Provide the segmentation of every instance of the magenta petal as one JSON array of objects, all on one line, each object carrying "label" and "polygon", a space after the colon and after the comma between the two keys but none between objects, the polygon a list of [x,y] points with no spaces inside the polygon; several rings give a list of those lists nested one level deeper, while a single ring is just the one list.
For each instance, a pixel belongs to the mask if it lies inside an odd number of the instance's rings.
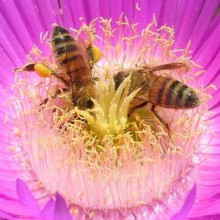
[{"label": "magenta petal", "polygon": [[40,215],[43,220],[54,220],[54,215],[55,205],[55,201],[52,199],[50,199],[46,204],[42,211],[41,210],[41,214]]},{"label": "magenta petal", "polygon": [[26,184],[22,180],[18,179],[17,178],[16,183],[17,193],[19,197],[20,202],[25,206],[30,209],[31,213],[32,213],[37,216],[39,216],[40,210],[38,205],[36,201],[29,190]]},{"label": "magenta petal", "polygon": [[70,7],[70,3],[66,0],[61,0],[60,3],[60,7],[61,7],[60,11],[62,11],[62,23],[60,23],[61,26],[70,27],[74,27],[74,22],[72,12]]},{"label": "magenta petal", "polygon": [[203,41],[204,33],[208,31],[207,30],[209,26],[212,21],[213,17],[213,15],[217,9],[219,5],[219,0],[213,0],[211,5],[209,1],[205,1],[201,11],[198,19],[196,22],[195,26],[192,31],[190,38],[192,41],[193,42],[192,47],[192,51],[195,52]]},{"label": "magenta petal", "polygon": [[[194,209],[192,210],[191,211],[189,215],[192,216],[196,217],[210,215],[219,215],[220,211],[220,200],[214,199],[216,200],[206,199],[208,200],[198,201]],[[219,191],[219,186],[218,189]]]},{"label": "magenta petal", "polygon": [[0,219],[1,219],[5,220],[3,219],[8,220],[14,220],[14,218],[7,214],[1,211],[0,212]]},{"label": "magenta petal", "polygon": [[[74,1],[74,4],[73,1],[69,0],[69,4],[71,11],[72,17],[74,22],[74,26],[75,28],[79,28],[81,26],[82,22],[81,23],[80,18],[84,18],[84,21],[86,21],[88,20],[86,20],[87,16],[84,11],[84,1]],[[86,22],[88,23],[90,21]]]},{"label": "magenta petal", "polygon": [[[22,53],[27,54],[33,45],[33,43],[31,37],[26,28],[26,24],[23,20],[21,12],[18,10],[15,3],[17,1],[8,0],[10,1],[2,1],[0,2],[1,12],[1,29],[8,38],[6,39],[13,39],[14,42],[9,42],[15,46],[14,48],[19,45],[21,49],[16,51],[15,51],[18,55]],[[9,38],[9,36],[11,36],[15,38]],[[8,36],[7,34],[11,34]]]},{"label": "magenta petal", "polygon": [[90,18],[92,19],[96,18],[100,15],[99,0],[89,0],[89,2],[88,2],[90,6],[92,5],[92,8],[91,6],[90,9]]},{"label": "magenta petal", "polygon": [[179,2],[177,1],[170,0],[166,0],[166,4],[163,5],[163,10],[161,11],[160,20],[160,24],[167,24],[169,26],[173,26],[175,23],[178,9],[179,5]]},{"label": "magenta petal", "polygon": [[171,220],[182,220],[186,219],[186,218],[188,214],[192,208],[195,202],[196,196],[196,186],[195,184],[188,194],[184,203],[179,213],[178,213],[171,218]]},{"label": "magenta petal", "polygon": [[19,201],[11,200],[9,198],[2,196],[0,196],[0,210],[2,210],[6,212],[11,214],[12,215],[18,215],[22,216],[23,215],[27,215],[25,216],[29,215],[29,213],[26,207],[23,206]]},{"label": "magenta petal", "polygon": [[72,220],[72,218],[69,212],[69,210],[67,206],[65,201],[59,193],[56,193],[55,211],[54,214],[54,220],[62,220],[60,219],[67,220]]},{"label": "magenta petal", "polygon": [[203,42],[203,43],[199,48],[194,55],[194,60],[195,58],[196,62],[202,65],[206,68],[211,64],[213,59],[215,59],[215,56],[218,54],[219,50],[220,43],[216,36],[219,36],[220,32],[220,22],[219,24],[214,27],[216,28],[213,28],[212,32],[210,32],[206,39]]},{"label": "magenta petal", "polygon": [[219,220],[220,219],[220,215],[207,215],[209,216],[205,216],[196,218],[190,218],[190,220]]}]

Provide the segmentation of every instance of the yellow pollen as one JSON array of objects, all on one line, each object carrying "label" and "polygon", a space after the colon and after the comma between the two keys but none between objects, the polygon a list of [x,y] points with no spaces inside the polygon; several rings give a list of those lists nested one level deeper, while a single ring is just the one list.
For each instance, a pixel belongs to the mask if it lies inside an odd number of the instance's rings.
[{"label": "yellow pollen", "polygon": [[42,63],[37,63],[36,65],[35,63],[34,69],[37,74],[44,78],[44,77],[48,77],[52,76],[52,70]]}]

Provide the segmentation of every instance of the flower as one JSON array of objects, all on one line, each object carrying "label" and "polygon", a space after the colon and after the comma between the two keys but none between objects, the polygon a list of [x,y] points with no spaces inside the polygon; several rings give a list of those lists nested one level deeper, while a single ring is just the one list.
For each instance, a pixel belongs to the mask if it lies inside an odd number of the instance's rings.
[{"label": "flower", "polygon": [[[1,102],[1,171],[0,190],[1,188],[0,217],[7,219],[22,219],[29,218],[56,219],[70,219],[70,212],[74,218],[92,218],[101,219],[101,217],[112,219],[122,218],[157,219],[183,219],[187,217],[194,219],[206,219],[212,214],[218,219],[219,210],[218,181],[219,177],[218,162],[219,132],[218,128],[219,112],[219,89],[215,90],[213,84],[218,86],[219,76],[218,60],[219,56],[219,42],[216,38],[220,32],[218,11],[219,1],[208,2],[198,1],[193,2],[181,1],[159,1],[155,3],[148,1],[127,2],[123,1],[94,1],[73,2],[67,1],[48,1],[6,1],[1,3],[1,22],[0,26],[1,36]],[[68,170],[73,167],[75,160],[60,160],[69,156],[75,156],[66,145],[60,145],[60,136],[54,137],[54,131],[48,128],[49,122],[56,120],[56,129],[61,129],[68,144],[72,137],[77,143],[76,153],[85,153],[83,143],[86,139],[89,146],[97,140],[80,131],[74,136],[66,135],[69,130],[63,126],[64,120],[73,129],[78,129],[82,124],[82,119],[77,120],[78,124],[69,123],[69,112],[62,117],[44,109],[47,119],[41,118],[36,100],[42,99],[46,94],[44,89],[54,85],[49,79],[42,82],[41,78],[33,74],[19,75],[15,78],[13,72],[14,68],[23,66],[26,57],[35,45],[31,58],[39,59],[39,53],[49,54],[50,50],[45,41],[47,34],[53,23],[68,27],[80,28],[83,22],[88,24],[93,19],[103,15],[102,26],[97,25],[96,30],[101,40],[96,42],[104,52],[105,57],[97,64],[97,72],[105,72],[109,67],[107,58],[112,59],[110,63],[111,71],[117,66],[115,60],[121,65],[124,57],[120,55],[125,52],[125,67],[131,67],[131,60],[137,62],[137,48],[142,48],[149,53],[146,61],[155,65],[172,60],[170,51],[175,50],[175,61],[189,62],[193,67],[188,75],[183,75],[182,80],[199,89],[204,104],[209,97],[203,91],[211,95],[212,99],[206,102],[208,109],[213,112],[210,116],[205,104],[198,109],[186,114],[190,117],[191,133],[194,127],[199,134],[189,138],[181,127],[187,124],[179,120],[176,127],[173,123],[171,128],[176,129],[175,133],[186,137],[182,142],[186,147],[177,148],[174,144],[172,159],[174,166],[168,166],[164,162],[155,172],[147,166],[149,174],[153,173],[144,186],[142,181],[131,184],[132,178],[127,181],[122,169],[115,172],[112,176],[108,173],[110,187],[105,189],[105,184],[101,185],[105,179],[102,170],[93,169],[98,178],[92,184],[86,172],[82,175],[82,170],[88,172],[82,164],[76,164],[78,173],[73,179]],[[134,163],[130,167],[132,159],[125,157],[134,155],[136,149],[138,160],[141,150],[134,148],[130,148],[132,141],[138,141],[139,137],[145,144],[140,145],[149,150],[151,141],[158,143],[151,131],[160,127],[157,123],[145,128],[144,132],[149,135],[140,133],[136,138],[123,134],[127,124],[126,109],[125,101],[124,108],[111,123],[103,112],[103,100],[98,99],[96,106],[96,115],[100,116],[99,120],[93,117],[93,113],[80,110],[76,111],[85,117],[97,135],[101,135],[106,130],[109,135],[124,135],[125,139],[104,138],[105,150],[112,145],[111,141],[119,142],[118,146],[123,146],[124,155],[118,161],[111,158],[117,158],[119,151],[115,148],[111,150],[111,156],[95,152],[94,157],[89,157],[92,166],[94,161],[106,166],[122,162],[133,172],[140,170],[139,176],[145,174],[146,170]],[[107,105],[112,111],[111,117],[116,114],[113,107],[124,100],[131,101],[132,97],[125,93],[130,87],[131,82],[129,77],[109,99],[114,105]],[[166,178],[164,170],[169,168],[176,174],[180,171],[191,171],[183,173],[183,182],[177,181],[172,182],[172,188],[165,187],[165,184],[159,184]],[[169,154],[160,151],[165,149],[168,145],[165,141],[172,145],[166,131],[161,127],[161,143],[166,143],[161,148],[156,147],[148,160],[162,160],[156,156],[165,156]],[[167,120],[186,118],[180,111],[176,111],[174,115],[167,114],[167,110],[161,110],[162,114],[167,116]],[[187,161],[176,153],[183,149],[185,155],[196,149],[193,156]],[[156,52],[147,49],[145,42],[154,42],[159,39]],[[111,48],[105,47],[108,42],[115,46],[120,42],[124,46]],[[100,83],[99,87],[110,95],[105,83]],[[196,69],[200,65],[206,69],[204,74]],[[120,17],[123,10],[125,16],[120,22],[116,22]],[[110,195],[105,203],[103,192]],[[143,37],[152,34],[150,38],[138,38],[141,32]],[[117,33],[111,32],[116,27],[121,27]],[[126,192],[123,182],[133,187],[128,187]],[[94,130],[103,124],[103,130]],[[158,194],[160,187],[164,187],[160,196]],[[148,202],[138,199],[148,197]],[[181,145],[181,140],[177,138],[177,144]],[[99,151],[103,150],[102,144],[98,143],[100,147]],[[195,78],[189,78],[195,74],[199,75]],[[56,191],[62,194],[66,201],[59,195]],[[179,78],[178,74],[172,73],[175,77]],[[203,120],[197,118],[200,113]],[[91,197],[92,193],[96,193],[96,197]],[[170,27],[174,26],[175,34]],[[87,148],[89,154],[93,150]],[[171,190],[170,195],[165,189]],[[163,175],[163,179],[156,179]],[[116,177],[117,182],[111,180]],[[108,122],[105,128],[104,121]],[[30,108],[35,105],[35,110]],[[56,163],[56,158],[61,159]],[[53,99],[49,106],[53,105]],[[152,119],[148,111],[147,115]],[[126,36],[135,37],[130,39]],[[85,139],[80,140],[77,136]],[[187,58],[192,55],[192,59]]]}]

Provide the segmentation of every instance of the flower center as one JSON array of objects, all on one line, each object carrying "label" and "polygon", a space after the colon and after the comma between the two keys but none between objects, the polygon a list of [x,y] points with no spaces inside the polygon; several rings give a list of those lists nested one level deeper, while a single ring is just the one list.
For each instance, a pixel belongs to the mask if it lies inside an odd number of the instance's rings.
[{"label": "flower center", "polygon": [[[155,20],[138,34],[137,29],[137,24],[131,24],[127,22],[126,17],[121,17],[116,28],[112,29],[111,22],[101,18],[100,22],[101,32],[95,36],[97,45],[102,48],[103,58],[93,69],[93,75],[100,79],[95,83],[98,94],[93,100],[94,108],[83,110],[71,107],[68,101],[69,94],[61,92],[57,99],[51,99],[54,90],[61,85],[55,80],[44,80],[29,74],[17,78],[17,82],[14,86],[16,101],[12,103],[16,118],[16,135],[19,130],[19,143],[26,155],[21,159],[29,164],[48,194],[52,194],[58,191],[63,194],[69,203],[92,209],[115,209],[136,207],[142,205],[152,206],[156,200],[159,205],[170,202],[169,198],[175,198],[175,192],[188,191],[193,182],[193,171],[196,165],[194,157],[199,150],[199,141],[204,132],[205,123],[202,119],[207,111],[205,103],[208,98],[200,87],[196,90],[199,94],[201,101],[200,107],[185,110],[161,108],[157,106],[160,117],[167,122],[171,132],[171,138],[166,128],[155,116],[149,106],[137,109],[129,116],[129,110],[132,102],[140,90],[139,86],[131,92],[131,75],[125,77],[116,91],[113,76],[120,71],[145,66],[150,68],[167,63],[183,63],[192,68],[187,73],[184,69],[166,70],[157,71],[156,75],[179,80],[187,84],[192,84],[197,87],[193,80],[198,70],[196,64],[189,59],[188,48],[176,50],[172,49],[174,42],[174,31],[169,27],[165,26],[158,28]],[[93,23],[89,26],[83,25],[77,34],[82,37],[88,29],[94,30]],[[49,97],[48,103],[42,107],[41,103]],[[46,62],[51,63],[49,57]]]}]

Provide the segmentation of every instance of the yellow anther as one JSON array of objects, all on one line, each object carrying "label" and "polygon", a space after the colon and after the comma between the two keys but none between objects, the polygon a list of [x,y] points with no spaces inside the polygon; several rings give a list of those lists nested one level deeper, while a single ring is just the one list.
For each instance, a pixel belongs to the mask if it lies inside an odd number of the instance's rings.
[{"label": "yellow anther", "polygon": [[52,76],[52,70],[45,65],[46,64],[41,63],[37,63],[34,65],[34,69],[36,73],[42,77],[48,77]]},{"label": "yellow anther", "polygon": [[92,45],[91,52],[91,53],[93,56],[93,63],[96,63],[101,59],[102,55],[101,50],[99,49],[100,48],[94,45]]}]

